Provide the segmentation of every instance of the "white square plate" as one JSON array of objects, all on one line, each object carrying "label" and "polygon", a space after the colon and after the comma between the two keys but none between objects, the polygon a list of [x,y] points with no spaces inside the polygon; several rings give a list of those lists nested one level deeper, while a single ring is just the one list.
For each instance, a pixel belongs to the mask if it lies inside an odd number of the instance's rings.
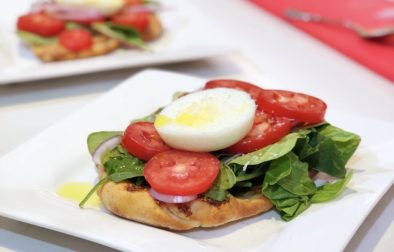
[{"label": "white square plate", "polygon": [[[394,178],[394,168],[391,151],[394,147],[394,139],[387,141],[384,131],[394,126],[368,118],[344,116],[331,111],[328,116],[329,122],[360,134],[364,142],[348,165],[356,171],[347,191],[336,200],[323,204],[314,205],[301,215],[291,222],[283,222],[274,211],[218,228],[177,233],[163,230],[119,218],[103,210],[93,208],[79,209],[77,204],[58,197],[55,192],[60,186],[68,182],[93,182],[97,180],[97,175],[86,146],[86,138],[89,133],[101,130],[123,130],[131,119],[141,117],[170,102],[173,93],[177,91],[190,91],[202,86],[205,80],[178,74],[152,70],[147,70],[134,76],[79,111],[65,118],[28,141],[24,144],[0,159],[0,215],[73,235],[121,250],[142,251],[199,251],[203,250],[212,251],[260,251],[264,249],[271,251],[322,251],[339,251],[344,248],[366,216],[391,185]],[[382,144],[370,146],[378,141]]]},{"label": "white square plate", "polygon": [[151,52],[132,49],[119,49],[112,53],[97,57],[68,61],[44,63],[37,59],[29,49],[20,41],[15,32],[16,21],[18,17],[28,11],[32,0],[8,2],[3,3],[0,9],[0,84],[4,84],[64,76],[130,67],[135,67],[201,59],[216,56],[233,51],[234,47],[228,42],[230,41],[213,22],[189,2],[180,0],[160,0],[163,6],[163,11],[159,12],[159,17],[163,24],[165,31],[162,37],[156,41],[148,44]]}]

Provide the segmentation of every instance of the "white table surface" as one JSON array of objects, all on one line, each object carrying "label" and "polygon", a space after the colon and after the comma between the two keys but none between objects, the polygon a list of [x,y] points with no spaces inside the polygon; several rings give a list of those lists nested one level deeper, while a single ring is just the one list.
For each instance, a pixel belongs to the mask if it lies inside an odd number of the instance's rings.
[{"label": "white table surface", "polygon": [[[188,0],[202,10],[222,27],[241,46],[240,51],[226,56],[200,61],[174,64],[155,67],[205,78],[232,77],[264,83],[278,82],[285,88],[314,94],[326,100],[330,107],[351,114],[370,117],[394,125],[394,84],[352,61],[287,24],[241,0],[216,0],[210,1],[198,0]],[[140,69],[126,69],[86,75],[0,86],[0,157],[61,118],[77,110]],[[111,249],[94,243],[49,230],[0,217],[0,251],[111,251]],[[345,251],[393,251],[394,245],[394,199],[394,187],[392,186],[364,222],[347,246]]]}]

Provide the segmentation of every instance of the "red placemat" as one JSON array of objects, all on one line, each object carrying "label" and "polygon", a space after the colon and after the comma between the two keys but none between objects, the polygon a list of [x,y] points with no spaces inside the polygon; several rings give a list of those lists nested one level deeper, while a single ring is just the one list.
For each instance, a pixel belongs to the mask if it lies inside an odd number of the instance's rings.
[{"label": "red placemat", "polygon": [[350,20],[367,27],[380,27],[390,25],[394,25],[394,1],[388,0],[249,0],[253,3],[288,21],[290,23],[322,41],[365,66],[387,78],[394,82],[394,44],[374,42],[360,38],[353,32],[342,27],[323,24],[312,23],[308,23],[286,19],[283,14],[287,8],[291,8],[318,14],[329,18]]}]

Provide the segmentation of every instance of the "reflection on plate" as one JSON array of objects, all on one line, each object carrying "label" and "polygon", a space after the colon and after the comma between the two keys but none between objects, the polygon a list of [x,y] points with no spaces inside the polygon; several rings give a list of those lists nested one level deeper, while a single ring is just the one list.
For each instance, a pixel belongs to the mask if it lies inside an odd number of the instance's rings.
[{"label": "reflection on plate", "polygon": [[[162,230],[119,218],[102,209],[96,208],[79,209],[76,203],[71,202],[57,196],[56,191],[62,185],[69,182],[87,182],[92,183],[98,179],[86,146],[86,137],[91,132],[101,130],[117,130],[125,128],[131,119],[141,117],[170,102],[173,93],[177,91],[191,91],[204,84],[204,80],[167,72],[148,70],[136,75],[71,116],[65,118],[5,156],[0,161],[0,215],[69,234],[122,250],[143,251],[160,251],[164,248],[173,251],[242,251],[286,251],[290,248],[294,251],[339,251],[343,249],[366,216],[391,185],[394,179],[394,167],[390,152],[394,147],[394,139],[375,146],[363,145],[356,153],[349,166],[355,169],[355,174],[347,190],[337,199],[328,203],[315,205],[291,222],[283,222],[274,211],[218,228],[177,233]],[[352,125],[363,125],[365,119],[369,125],[380,127],[380,122],[369,118],[342,117],[331,110],[331,122],[356,132]],[[374,136],[365,131],[359,133],[366,142]]]},{"label": "reflection on plate", "polygon": [[120,49],[113,53],[97,57],[70,61],[66,62],[43,63],[35,57],[31,51],[22,43],[15,33],[15,24],[18,16],[27,12],[32,1],[23,1],[17,4],[7,2],[0,10],[0,84],[3,84],[49,78],[130,67],[135,67],[201,59],[227,53],[233,50],[228,40],[214,24],[197,9],[186,1],[178,0],[160,0],[164,7],[159,14],[165,30],[163,36],[155,42],[149,43],[150,51],[144,51],[129,49]]}]

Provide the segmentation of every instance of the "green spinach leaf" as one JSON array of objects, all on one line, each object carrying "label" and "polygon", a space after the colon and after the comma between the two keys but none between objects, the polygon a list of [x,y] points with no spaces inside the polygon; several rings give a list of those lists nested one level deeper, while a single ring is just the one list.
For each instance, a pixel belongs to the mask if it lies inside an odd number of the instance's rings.
[{"label": "green spinach leaf", "polygon": [[314,194],[317,190],[315,185],[308,175],[308,164],[301,162],[298,158],[298,156],[291,152],[271,162],[264,179],[262,189],[262,193],[272,201],[276,208],[281,214],[284,220],[290,220],[308,208],[310,204],[310,196]]},{"label": "green spinach leaf", "polygon": [[253,167],[248,167],[247,171],[240,170],[235,176],[236,176],[236,182],[247,181],[261,176],[265,173],[266,169],[264,166],[257,166]]},{"label": "green spinach leaf", "polygon": [[307,209],[311,205],[310,196],[302,196],[293,194],[287,191],[277,184],[266,188],[264,192],[264,195],[269,198],[275,207],[279,212],[281,214],[281,218],[286,221],[290,221],[297,216]]},{"label": "green spinach leaf", "polygon": [[301,130],[289,134],[284,137],[279,141],[275,143],[265,147],[259,150],[243,155],[234,159],[230,161],[230,164],[249,165],[254,165],[273,160],[279,158],[284,155],[288,153],[293,149],[297,142],[298,138],[304,138],[311,131],[308,129],[301,129]]},{"label": "green spinach leaf", "polygon": [[65,28],[68,30],[78,29],[82,29],[90,31],[89,26],[87,25],[82,24],[75,22],[71,21],[67,21],[65,24]]},{"label": "green spinach leaf", "polygon": [[236,181],[236,179],[235,175],[229,166],[226,165],[222,163],[221,166],[219,173],[216,179],[211,187],[204,195],[205,196],[218,201],[223,201],[228,195],[228,194],[227,190],[231,188],[235,185]]},{"label": "green spinach leaf", "polygon": [[131,121],[131,123],[140,122],[152,122],[152,124],[155,120],[157,114],[160,113],[163,108],[160,108],[150,114],[144,117],[136,119]]},{"label": "green spinach leaf", "polygon": [[142,49],[146,50],[148,49],[144,42],[140,37],[138,33],[133,29],[125,26],[117,25],[111,22],[104,22],[100,23],[94,23],[92,24],[92,28],[100,33],[101,33],[114,39],[118,40],[127,45],[136,47]]},{"label": "green spinach leaf", "polygon": [[327,124],[317,128],[316,133],[310,135],[310,141],[304,145],[300,153],[300,159],[309,163],[310,166],[317,170],[322,171],[332,176],[342,178],[345,176],[346,172],[345,165],[355,151],[360,142],[360,137],[357,135]]},{"label": "green spinach leaf", "polygon": [[29,45],[36,46],[42,46],[54,43],[58,42],[57,41],[57,37],[45,37],[32,33],[20,30],[18,30],[17,33],[18,37],[20,37],[23,41]]},{"label": "green spinach leaf", "polygon": [[83,208],[86,203],[93,194],[94,193],[99,189],[99,187],[103,185],[109,181],[109,178],[106,176],[97,183],[95,185],[88,193],[84,198],[79,204],[79,207],[82,208]]},{"label": "green spinach leaf", "polygon": [[[107,175],[102,179],[94,186],[80,203],[79,205],[81,209],[93,193],[97,191],[99,187],[103,185],[109,181],[119,182],[127,179],[136,178],[136,184],[139,185],[144,183],[143,170],[145,162],[130,154],[126,152],[122,146],[118,144],[118,146],[104,155],[102,162]],[[101,137],[101,134],[96,135]],[[97,133],[102,133],[101,131]]]},{"label": "green spinach leaf", "polygon": [[340,180],[333,183],[326,184],[318,188],[317,192],[312,196],[311,201],[313,203],[319,203],[332,200],[339,196],[344,190],[353,175],[353,171],[350,171],[345,177],[345,178]]},{"label": "green spinach leaf", "polygon": [[109,179],[115,182],[119,182],[131,178],[143,176],[143,170],[145,162],[135,157],[130,154],[122,154],[122,155],[110,157],[108,159],[104,164],[107,175]]},{"label": "green spinach leaf", "polygon": [[90,134],[87,139],[87,143],[88,149],[91,155],[95,152],[95,151],[102,143],[106,141],[110,138],[115,136],[119,136],[122,135],[123,132],[119,131],[101,131],[99,132],[95,132]]}]

